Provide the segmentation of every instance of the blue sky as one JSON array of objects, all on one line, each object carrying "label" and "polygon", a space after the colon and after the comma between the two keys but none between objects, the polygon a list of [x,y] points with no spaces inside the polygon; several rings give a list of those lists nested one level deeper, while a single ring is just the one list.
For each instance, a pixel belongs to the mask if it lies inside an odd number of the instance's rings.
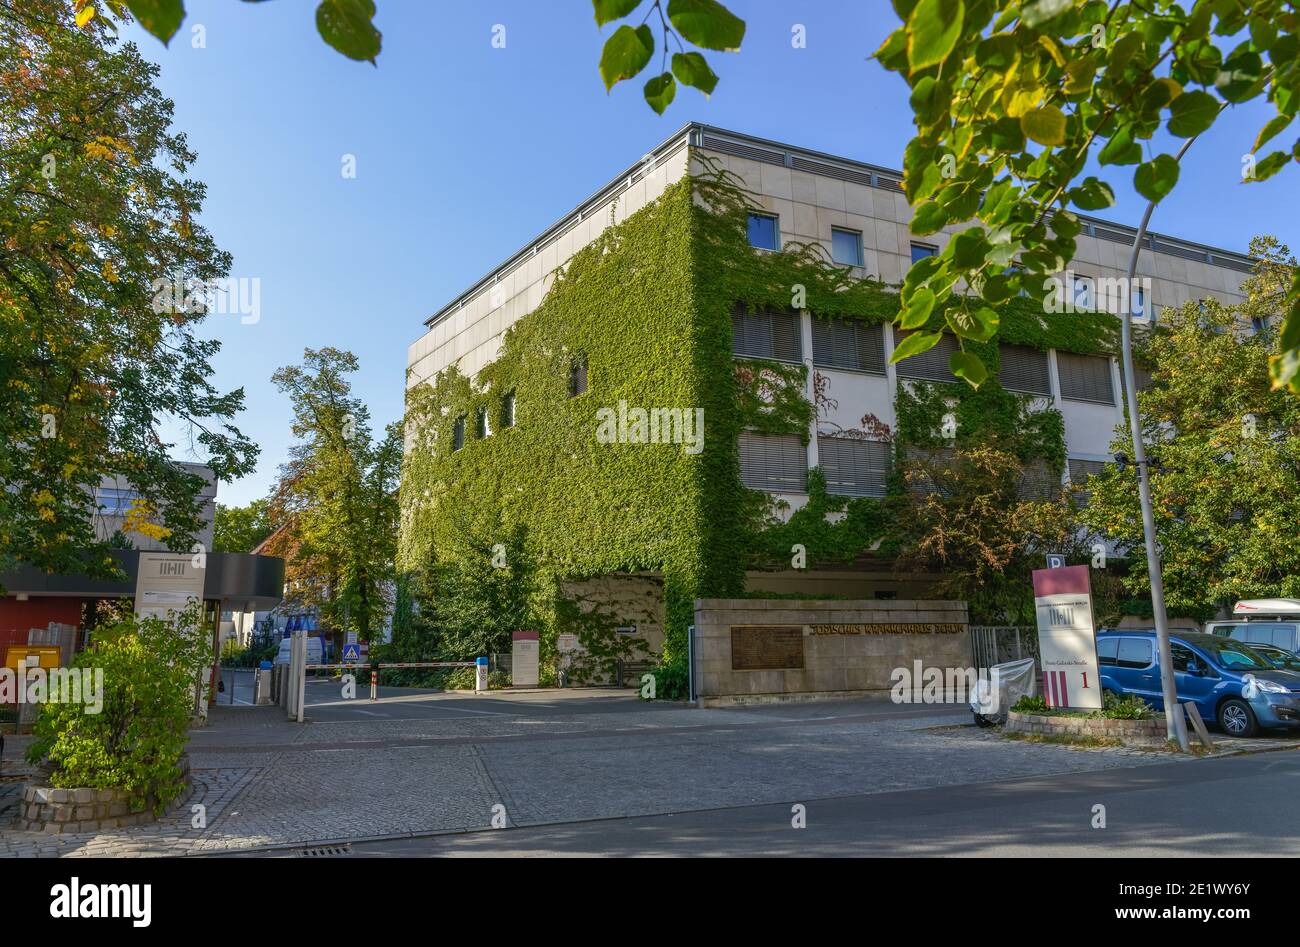
[{"label": "blue sky", "polygon": [[[662,118],[640,101],[641,80],[623,84],[606,96],[596,69],[602,43],[587,0],[477,0],[471,4],[377,0],[385,47],[376,67],[344,59],[318,39],[311,1],[237,3],[230,0],[188,0],[188,18],[168,49],[133,26],[124,34],[161,66],[160,87],[175,103],[175,122],[200,157],[192,173],[209,186],[203,221],[234,259],[231,276],[261,280],[261,321],[248,326],[232,315],[211,315],[204,331],[223,342],[213,381],[222,389],[245,387],[248,408],[238,423],[263,449],[256,474],[220,487],[219,501],[237,505],[266,494],[289,444],[290,407],[268,380],[277,366],[300,361],[303,347],[349,348],[362,362],[353,390],[369,405],[377,426],[401,416],[406,347],[422,333],[424,319],[687,121],[698,121],[896,168],[912,129],[905,83],[867,58],[897,23],[887,0],[727,0],[749,26],[740,54],[709,54],[721,82],[710,100],[686,88]],[[1255,233],[1270,231],[1299,250],[1300,170],[1293,167],[1263,184],[1239,185],[1241,159],[1269,114],[1259,105],[1232,109],[1188,154],[1176,195],[1156,210],[1154,230],[1241,251]],[[1135,224],[1143,206],[1129,184],[1131,170],[1105,169],[1120,202],[1100,216]],[[807,48],[792,47],[793,25],[806,27]],[[344,155],[356,156],[356,178],[341,175]],[[193,47],[191,28],[204,26],[206,48]],[[505,26],[505,49],[491,46],[496,24]]]}]

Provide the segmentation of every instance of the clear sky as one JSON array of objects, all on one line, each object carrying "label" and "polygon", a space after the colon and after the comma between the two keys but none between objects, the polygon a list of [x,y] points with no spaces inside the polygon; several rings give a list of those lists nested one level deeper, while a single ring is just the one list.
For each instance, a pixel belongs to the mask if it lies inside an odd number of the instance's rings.
[{"label": "clear sky", "polygon": [[[175,121],[200,156],[192,174],[209,185],[203,221],[234,259],[231,277],[261,280],[260,320],[250,325],[231,315],[211,315],[203,330],[224,342],[214,366],[218,388],[245,387],[248,407],[238,424],[263,448],[256,475],[220,487],[219,501],[238,505],[265,494],[288,450],[289,404],[268,381],[277,366],[299,361],[305,346],[349,348],[362,362],[353,390],[369,405],[377,427],[401,416],[406,349],[423,332],[423,320],[686,122],[699,121],[897,169],[912,131],[905,83],[868,59],[897,21],[887,0],[726,0],[749,25],[741,53],[708,55],[721,81],[710,100],[685,88],[663,117],[656,116],[639,97],[644,77],[605,93],[596,69],[602,43],[588,0],[377,0],[384,47],[377,68],[345,59],[319,40],[310,0],[240,3],[229,0],[188,0],[189,17],[168,48],[133,26],[125,34],[161,66],[160,89],[175,102]],[[1154,214],[1153,230],[1242,251],[1252,235],[1269,231],[1299,250],[1300,170],[1292,167],[1265,183],[1240,185],[1241,160],[1269,113],[1257,105],[1233,108],[1188,154],[1177,192]],[[1135,224],[1143,206],[1129,184],[1132,169],[1104,169],[1120,203],[1099,216]],[[795,23],[806,27],[806,49],[790,43]],[[505,26],[505,48],[492,48],[493,28]],[[342,176],[345,155],[355,156],[356,178]],[[206,47],[195,48],[191,28],[202,24]]]}]

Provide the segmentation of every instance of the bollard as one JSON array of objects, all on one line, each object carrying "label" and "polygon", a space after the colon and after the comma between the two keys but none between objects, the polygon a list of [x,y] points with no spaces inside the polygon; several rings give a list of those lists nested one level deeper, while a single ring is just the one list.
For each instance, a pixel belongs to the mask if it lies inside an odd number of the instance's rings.
[{"label": "bollard", "polygon": [[485,693],[488,689],[489,659],[485,656],[481,656],[476,659],[476,673],[475,690],[476,694]]},{"label": "bollard", "polygon": [[371,688],[370,700],[373,702],[377,700],[377,685],[378,673],[376,669],[372,669],[370,678]]}]

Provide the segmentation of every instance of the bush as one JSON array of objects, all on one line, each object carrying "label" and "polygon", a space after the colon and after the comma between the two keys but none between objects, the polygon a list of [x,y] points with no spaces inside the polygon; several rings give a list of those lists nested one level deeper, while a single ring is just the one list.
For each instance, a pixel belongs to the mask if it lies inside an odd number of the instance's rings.
[{"label": "bush", "polygon": [[1119,696],[1107,691],[1103,699],[1103,708],[1097,715],[1104,718],[1113,719],[1138,720],[1145,719],[1151,715],[1152,707],[1139,697],[1132,695]]},{"label": "bush", "polygon": [[1042,714],[1048,712],[1049,709],[1044,698],[1037,696],[1033,696],[1025,695],[1020,698],[1011,709],[1013,713]]},{"label": "bush", "polygon": [[677,700],[689,700],[689,672],[686,660],[681,660],[663,664],[652,670],[655,678],[655,691],[656,699]]},{"label": "bush", "polygon": [[72,667],[102,671],[102,705],[97,709],[90,702],[42,704],[34,726],[35,737],[26,754],[29,761],[37,765],[47,759],[52,767],[51,783],[56,787],[114,788],[127,791],[134,809],[149,806],[159,815],[183,790],[184,784],[178,765],[188,739],[188,729],[200,675],[206,668],[211,654],[197,606],[192,606],[170,623],[158,619],[126,617],[94,629],[90,648],[74,657]]}]

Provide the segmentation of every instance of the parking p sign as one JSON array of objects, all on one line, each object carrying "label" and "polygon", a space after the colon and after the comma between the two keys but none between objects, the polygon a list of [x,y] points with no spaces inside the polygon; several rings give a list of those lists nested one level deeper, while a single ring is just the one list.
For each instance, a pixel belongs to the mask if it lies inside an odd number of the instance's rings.
[{"label": "parking p sign", "polygon": [[1088,570],[1086,564],[1033,571],[1033,578],[1041,663],[1044,680],[1044,698],[1049,706],[1099,710],[1102,706]]}]

